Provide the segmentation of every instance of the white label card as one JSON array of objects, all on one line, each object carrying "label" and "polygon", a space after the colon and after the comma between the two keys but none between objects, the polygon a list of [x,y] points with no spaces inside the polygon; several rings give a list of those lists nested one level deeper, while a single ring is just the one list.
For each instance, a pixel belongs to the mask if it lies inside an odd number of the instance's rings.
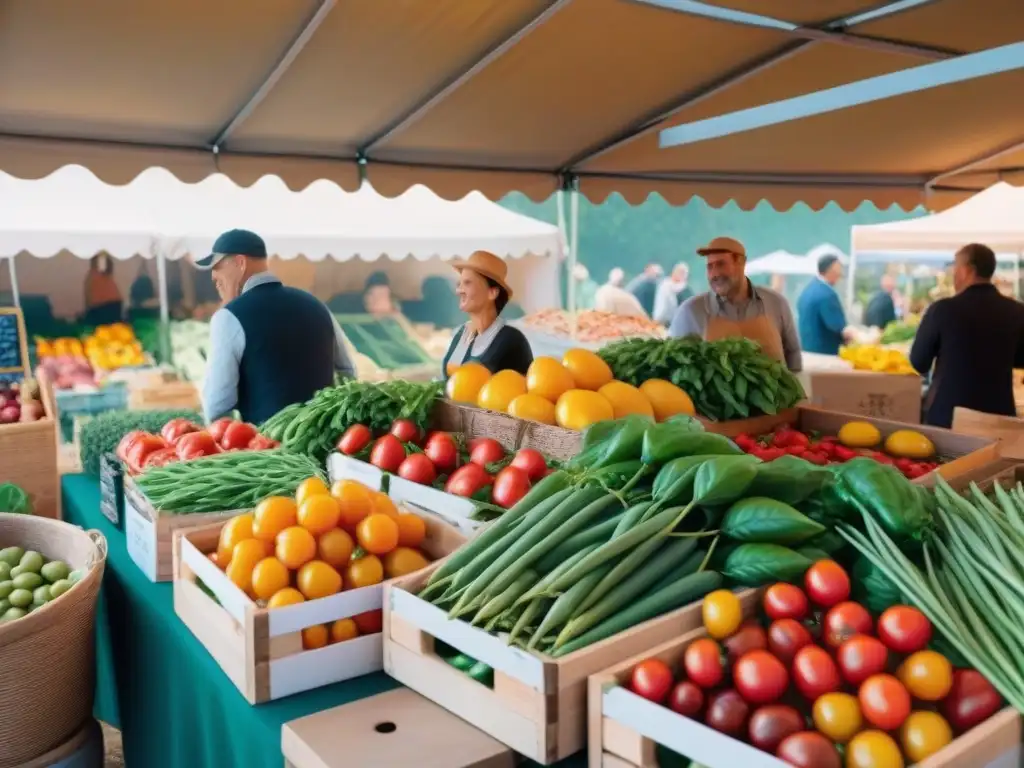
[{"label": "white label card", "polygon": [[124,497],[125,530],[127,549],[131,558],[151,581],[157,582],[157,548],[155,527],[153,523],[140,514],[126,493]]}]

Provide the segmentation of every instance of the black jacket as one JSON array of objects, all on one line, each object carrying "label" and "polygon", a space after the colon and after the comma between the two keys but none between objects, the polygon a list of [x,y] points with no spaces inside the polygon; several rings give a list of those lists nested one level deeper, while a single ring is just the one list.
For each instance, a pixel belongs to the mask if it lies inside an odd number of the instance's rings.
[{"label": "black jacket", "polygon": [[910,360],[915,369],[926,376],[935,361],[935,370],[925,405],[925,424],[950,428],[954,409],[959,406],[997,415],[1015,415],[1012,369],[1024,367],[1024,304],[1005,297],[991,284],[976,284],[956,296],[936,302],[925,313],[911,349]]}]

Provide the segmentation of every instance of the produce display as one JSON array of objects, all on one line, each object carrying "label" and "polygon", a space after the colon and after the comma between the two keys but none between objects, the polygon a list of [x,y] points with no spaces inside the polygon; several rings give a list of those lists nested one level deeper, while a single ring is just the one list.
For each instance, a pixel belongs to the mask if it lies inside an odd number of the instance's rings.
[{"label": "produce display", "polygon": [[913,340],[916,335],[921,319],[921,315],[909,315],[902,321],[895,321],[888,324],[883,330],[880,343],[884,345],[905,343]]},{"label": "produce display", "polygon": [[[302,479],[293,495],[275,495],[262,499],[251,513],[240,514],[223,525],[217,549],[207,556],[238,587],[262,607],[274,609],[380,583],[386,579],[407,575],[428,566],[430,559],[420,548],[427,534],[424,519],[396,508],[388,496],[351,480],[341,480],[329,489],[318,475]],[[382,631],[380,609],[322,625],[316,625],[302,630],[303,648],[312,649]]]},{"label": "produce display", "polygon": [[59,560],[49,560],[36,550],[27,551],[17,545],[0,549],[0,624],[19,619],[68,593],[85,574],[79,570],[73,570],[65,563]]},{"label": "produce display", "polygon": [[20,383],[14,382],[6,384],[0,381],[0,425],[39,421],[46,415],[40,397],[38,384],[35,380],[27,379]]},{"label": "produce display", "polygon": [[661,421],[680,414],[694,415],[694,406],[689,396],[680,388],[665,380],[651,378],[637,387],[613,378],[612,370],[595,352],[576,348],[567,351],[561,361],[548,357],[536,357],[524,376],[514,370],[504,370],[494,374],[481,364],[472,362],[462,365],[453,371],[446,384],[446,394],[450,400],[512,415],[517,418],[579,431],[597,422],[637,414]]},{"label": "produce display", "polygon": [[881,463],[894,465],[906,478],[915,479],[936,469],[941,462],[930,439],[914,429],[897,430],[884,439],[877,427],[867,421],[852,421],[842,426],[836,436],[810,434],[787,426],[781,427],[770,433],[755,436],[740,434],[734,441],[747,453],[765,461],[772,461],[786,455],[797,456],[819,466],[845,462],[863,455]]},{"label": "produce display", "polygon": [[183,419],[197,423],[202,421],[201,415],[193,411],[183,410],[122,411],[106,412],[98,415],[83,424],[79,435],[80,457],[83,472],[95,476],[100,475],[100,461],[102,456],[114,452],[124,436],[135,431],[158,434],[168,422],[177,419]]},{"label": "produce display", "polygon": [[229,451],[261,451],[278,447],[278,443],[260,434],[254,425],[227,418],[219,419],[206,428],[189,419],[180,417],[167,421],[156,434],[138,429],[124,434],[113,453],[124,463],[130,475],[135,475],[152,468],[180,461],[188,461]]},{"label": "produce display", "polygon": [[598,354],[608,365],[615,379],[640,388],[652,380],[665,380],[682,389],[692,400],[698,414],[712,420],[742,419],[764,414],[775,414],[782,410],[792,407],[806,397],[799,381],[784,364],[763,354],[758,343],[742,338],[728,338],[712,342],[689,336],[664,340],[639,339],[620,342],[602,348]]},{"label": "produce display", "polygon": [[759,617],[745,620],[740,599],[726,589],[706,595],[702,608],[705,636],[686,645],[675,669],[659,657],[645,660],[633,668],[627,685],[633,693],[771,754],[797,768],[841,768],[844,764],[853,768],[889,768],[919,763],[942,749],[955,737],[996,713],[1001,704],[1000,695],[976,670],[956,668],[949,658],[928,646],[934,634],[930,620],[915,607],[896,604],[875,617],[867,607],[851,600],[851,576],[833,560],[819,560],[806,571],[802,586],[776,582],[763,593]]},{"label": "produce display", "polygon": [[840,348],[839,355],[840,359],[850,362],[856,370],[903,375],[919,375],[903,352],[877,345],[848,345]]},{"label": "produce display", "polygon": [[573,338],[582,342],[596,342],[615,341],[623,338],[639,336],[661,338],[666,336],[666,329],[661,325],[645,317],[629,317],[610,312],[595,310],[584,310],[576,313],[576,333],[573,337],[572,314],[566,310],[556,309],[546,309],[529,314],[522,318],[521,323],[544,333],[563,338]]},{"label": "produce display", "polygon": [[186,381],[201,382],[205,374],[206,362],[209,354],[210,338],[209,323],[197,320],[179,320],[171,322],[170,333],[170,346],[174,367]]},{"label": "produce display", "polygon": [[[62,366],[73,363],[83,363],[91,369],[114,370],[124,367],[141,366],[147,364],[147,357],[131,326],[123,322],[109,325],[99,326],[82,340],[76,338],[36,339],[36,355],[41,365],[48,366],[51,360]],[[75,370],[86,371],[84,367]]]},{"label": "produce display", "polygon": [[405,327],[395,317],[377,316],[370,314],[335,314],[336,319],[346,337],[358,353],[367,357],[380,369],[393,370],[411,366],[436,364],[416,339],[408,334]]}]

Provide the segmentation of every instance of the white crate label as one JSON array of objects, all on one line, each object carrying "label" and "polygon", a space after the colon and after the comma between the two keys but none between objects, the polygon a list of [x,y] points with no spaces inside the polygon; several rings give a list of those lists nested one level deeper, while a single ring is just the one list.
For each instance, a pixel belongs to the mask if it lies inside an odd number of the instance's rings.
[{"label": "white crate label", "polygon": [[334,453],[329,456],[328,465],[329,476],[332,482],[348,479],[357,481],[373,490],[381,490],[383,474],[381,470],[374,466],[365,462],[357,460],[339,453]]},{"label": "white crate label", "polygon": [[427,486],[411,482],[399,477],[391,477],[389,485],[389,495],[395,503],[404,502],[410,503],[437,514],[448,520],[461,519],[469,519],[477,508],[470,500]]},{"label": "white crate label", "polygon": [[129,555],[136,564],[151,581],[157,581],[157,551],[156,532],[154,523],[144,517],[134,506],[126,493],[124,499],[125,528],[126,542]]}]

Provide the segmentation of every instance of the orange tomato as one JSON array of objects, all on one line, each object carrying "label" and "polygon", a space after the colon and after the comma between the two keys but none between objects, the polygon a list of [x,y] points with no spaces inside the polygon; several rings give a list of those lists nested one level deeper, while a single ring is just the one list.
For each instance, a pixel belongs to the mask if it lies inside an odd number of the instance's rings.
[{"label": "orange tomato", "polygon": [[372,634],[377,633],[382,631],[382,610],[376,609],[352,617],[358,628],[361,635]]},{"label": "orange tomato", "polygon": [[325,495],[329,494],[329,490],[323,481],[318,477],[314,476],[306,479],[301,482],[297,488],[295,494],[295,500],[297,505],[301,505],[304,500],[314,495]]},{"label": "orange tomato", "polygon": [[304,602],[305,598],[298,590],[292,587],[285,587],[273,595],[268,602],[267,607],[273,609]]},{"label": "orange tomato", "polygon": [[219,552],[215,551],[214,552],[208,553],[207,557],[215,566],[220,567],[220,563]]},{"label": "orange tomato", "polygon": [[340,508],[336,499],[326,494],[317,494],[309,497],[299,504],[297,516],[299,525],[315,535],[320,535],[336,527],[340,519]]},{"label": "orange tomato", "polygon": [[338,501],[340,512],[340,525],[353,531],[356,525],[373,511],[373,506],[370,489],[354,480],[341,480],[334,483],[331,489],[331,495]]},{"label": "orange tomato", "polygon": [[280,561],[273,557],[265,557],[257,563],[251,574],[252,590],[259,599],[268,600],[285,588],[290,585],[290,573],[287,567]]},{"label": "orange tomato", "polygon": [[419,551],[410,547],[399,546],[384,556],[383,561],[384,571],[387,578],[393,578],[413,573],[426,567],[431,562]]},{"label": "orange tomato", "polygon": [[226,570],[227,576],[234,584],[247,593],[252,590],[252,575],[256,566],[265,556],[265,550],[263,542],[250,537],[237,543],[232,553],[230,562]]},{"label": "orange tomato", "polygon": [[382,582],[384,575],[383,566],[379,558],[372,554],[368,554],[349,563],[344,572],[344,583],[347,589],[352,589],[374,585]]},{"label": "orange tomato", "polygon": [[377,491],[371,491],[371,514],[382,514],[397,520],[399,512],[395,504],[387,494]]},{"label": "orange tomato", "polygon": [[417,547],[422,543],[426,536],[426,525],[424,520],[415,514],[409,513],[400,513],[397,517],[398,530],[399,532],[398,545],[405,547]]},{"label": "orange tomato", "polygon": [[255,509],[252,529],[254,537],[264,541],[273,541],[279,533],[286,528],[296,525],[297,517],[297,510],[296,503],[290,498],[279,496],[271,496],[260,502]]},{"label": "orange tomato", "polygon": [[360,546],[368,552],[377,555],[387,554],[398,545],[399,530],[398,523],[392,518],[386,515],[375,513],[361,521],[357,527],[357,540]]},{"label": "orange tomato", "polygon": [[290,569],[297,570],[316,556],[317,544],[312,534],[307,530],[299,526],[292,526],[279,533],[276,540],[276,557]]},{"label": "orange tomato", "polygon": [[350,560],[355,547],[352,537],[344,530],[336,528],[321,535],[318,539],[318,555],[320,559],[335,568],[343,568]]},{"label": "orange tomato", "polygon": [[221,567],[226,567],[232,555],[235,545],[242,540],[253,538],[253,530],[254,516],[250,513],[245,513],[232,518],[225,523],[221,530],[217,551],[218,561]]},{"label": "orange tomato", "polygon": [[358,626],[353,618],[344,618],[336,621],[332,624],[330,632],[332,643],[337,643],[356,638],[359,634]]},{"label": "orange tomato", "polygon": [[338,593],[342,587],[342,577],[336,570],[323,561],[314,560],[302,566],[297,575],[297,586],[301,593],[309,600],[325,597]]},{"label": "orange tomato", "polygon": [[311,650],[325,647],[329,641],[329,631],[326,625],[315,625],[302,630],[303,649],[307,650]]}]

